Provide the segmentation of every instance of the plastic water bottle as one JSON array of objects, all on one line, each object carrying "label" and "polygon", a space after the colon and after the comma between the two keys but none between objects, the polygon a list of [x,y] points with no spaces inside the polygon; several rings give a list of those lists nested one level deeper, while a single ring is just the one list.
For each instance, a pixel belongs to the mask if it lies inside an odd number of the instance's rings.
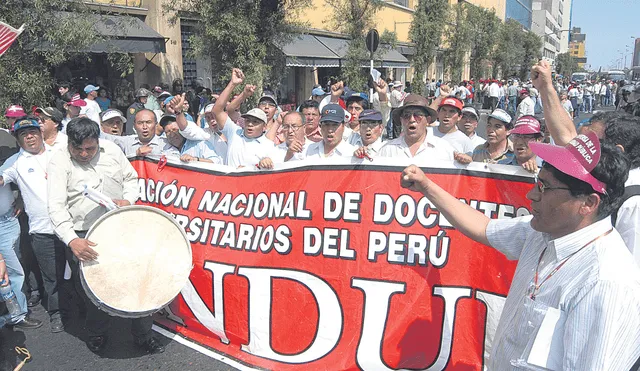
[{"label": "plastic water bottle", "polygon": [[15,294],[12,289],[10,283],[6,286],[2,286],[5,282],[3,279],[0,283],[0,298],[4,301],[11,318],[16,318],[21,314],[21,310],[19,305]]}]

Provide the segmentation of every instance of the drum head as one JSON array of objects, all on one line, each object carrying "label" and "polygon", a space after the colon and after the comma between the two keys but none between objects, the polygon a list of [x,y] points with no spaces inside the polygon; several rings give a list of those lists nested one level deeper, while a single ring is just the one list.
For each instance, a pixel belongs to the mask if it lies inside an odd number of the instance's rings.
[{"label": "drum head", "polygon": [[101,309],[110,314],[122,317],[142,317],[153,313],[169,303],[175,298],[186,283],[192,267],[191,246],[182,227],[166,212],[152,207],[136,205],[111,211],[101,217],[91,228],[85,237],[98,245],[92,248],[99,254],[98,260],[81,263],[81,277],[84,288],[90,299]]}]

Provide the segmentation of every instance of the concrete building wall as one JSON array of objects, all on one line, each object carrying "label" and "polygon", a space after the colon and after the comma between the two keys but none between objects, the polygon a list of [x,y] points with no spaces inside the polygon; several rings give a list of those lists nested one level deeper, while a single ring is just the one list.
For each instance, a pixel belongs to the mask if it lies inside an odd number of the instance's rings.
[{"label": "concrete building wall", "polygon": [[[571,14],[572,4],[573,0],[563,0],[561,5],[562,7],[562,19],[561,30],[569,30],[572,28],[571,21]],[[568,31],[561,32],[560,45],[560,53],[565,53],[569,51],[569,46],[570,32]]]}]

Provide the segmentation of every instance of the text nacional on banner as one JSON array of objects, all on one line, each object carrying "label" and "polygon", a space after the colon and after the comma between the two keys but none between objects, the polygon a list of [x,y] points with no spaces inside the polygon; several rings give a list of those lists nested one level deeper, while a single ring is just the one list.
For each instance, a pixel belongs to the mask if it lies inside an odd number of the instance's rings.
[{"label": "text nacional on banner", "polygon": [[[482,369],[516,265],[491,248],[472,241],[454,229],[425,196],[400,188],[401,166],[351,165],[304,166],[266,172],[223,172],[170,163],[160,170],[156,160],[135,158],[131,162],[139,173],[140,204],[161,208],[173,214],[192,242],[194,266],[188,285],[157,321],[160,326],[251,368],[279,370],[397,370]],[[487,170],[483,163],[474,168],[423,168],[431,178],[462,201],[494,218],[510,218],[529,214],[526,195],[533,182],[531,177]]]}]

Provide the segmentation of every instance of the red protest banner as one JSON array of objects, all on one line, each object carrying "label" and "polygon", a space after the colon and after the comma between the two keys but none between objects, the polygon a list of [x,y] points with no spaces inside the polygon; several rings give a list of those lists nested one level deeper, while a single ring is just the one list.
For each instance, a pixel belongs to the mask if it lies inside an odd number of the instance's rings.
[{"label": "red protest banner", "polygon": [[[490,345],[516,265],[491,248],[471,241],[454,229],[426,198],[399,187],[400,167],[344,165],[306,167],[270,172],[227,174],[169,164],[160,172],[156,161],[136,159],[132,162],[140,177],[141,204],[156,206],[174,214],[177,221],[185,227],[193,248],[194,269],[181,295],[170,305],[170,316],[158,319],[161,326],[247,366],[278,370],[307,369],[311,370],[482,369],[485,349]],[[432,179],[456,196],[495,219],[528,215],[526,193],[531,187],[527,177],[452,169],[425,169]]]}]

